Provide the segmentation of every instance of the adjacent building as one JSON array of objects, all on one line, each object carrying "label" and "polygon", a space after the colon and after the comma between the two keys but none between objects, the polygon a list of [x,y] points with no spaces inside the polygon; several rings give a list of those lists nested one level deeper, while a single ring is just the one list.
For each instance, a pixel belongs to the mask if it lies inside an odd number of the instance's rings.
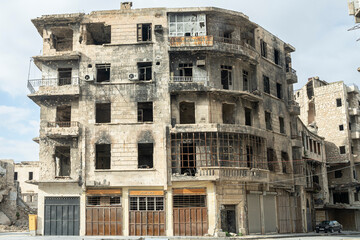
[{"label": "adjacent building", "polygon": [[38,208],[37,207],[37,202],[38,186],[31,183],[33,182],[37,182],[39,179],[39,171],[40,169],[39,162],[35,161],[24,161],[19,163],[15,163],[14,170],[14,180],[17,181],[20,188],[21,196],[23,201],[30,207],[34,209]]},{"label": "adjacent building", "polygon": [[40,108],[40,166],[38,204],[38,234],[47,235],[201,236],[218,234],[222,231],[246,234],[303,232],[312,229],[314,222],[314,198],[322,202],[328,202],[324,159],[324,139],[307,130],[298,118],[300,107],[293,99],[293,84],[297,82],[297,75],[291,64],[291,54],[295,49],[250,20],[242,13],[213,7],[132,9],[132,3],[121,3],[121,10],[97,11],[89,13],[46,15],[32,20],[43,40],[43,55],[32,58],[42,73],[40,79],[28,79],[29,96]]},{"label": "adjacent building", "polygon": [[[344,229],[355,230],[360,229],[360,207],[359,196],[360,184],[359,180],[360,168],[359,164],[360,160],[360,99],[359,90],[356,85],[346,86],[342,81],[330,83],[319,79],[318,77],[309,78],[306,85],[299,90],[295,92],[295,99],[300,105],[301,111],[300,118],[312,131],[325,138],[325,147],[328,170],[329,203],[323,204],[320,216],[330,219],[336,219],[344,225]],[[314,144],[313,149],[316,149]]]}]

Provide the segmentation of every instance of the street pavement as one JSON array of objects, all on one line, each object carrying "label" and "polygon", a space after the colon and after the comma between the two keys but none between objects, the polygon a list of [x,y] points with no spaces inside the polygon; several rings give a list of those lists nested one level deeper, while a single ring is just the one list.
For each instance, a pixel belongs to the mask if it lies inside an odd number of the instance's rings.
[{"label": "street pavement", "polygon": [[228,237],[224,238],[202,237],[143,237],[144,238],[136,237],[118,237],[120,236],[113,237],[85,236],[81,237],[77,236],[32,236],[27,232],[17,233],[8,232],[4,233],[0,233],[0,240],[51,240],[98,240],[117,239],[122,240],[129,239],[133,240],[137,239],[146,240],[167,240],[165,239],[174,240],[205,240],[209,239],[224,240],[238,240],[261,239],[270,239],[293,240],[360,240],[360,233],[350,232],[344,232],[340,234],[336,233],[332,234],[328,233],[328,234],[323,233],[317,234],[313,232],[305,234],[294,234],[262,235],[254,236],[234,237],[232,238]]}]

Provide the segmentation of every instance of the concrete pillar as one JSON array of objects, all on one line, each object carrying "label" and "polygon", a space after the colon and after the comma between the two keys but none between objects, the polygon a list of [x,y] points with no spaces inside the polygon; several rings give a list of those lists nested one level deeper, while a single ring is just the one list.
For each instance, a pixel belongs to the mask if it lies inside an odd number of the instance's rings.
[{"label": "concrete pillar", "polygon": [[80,230],[79,232],[80,236],[85,236],[86,232],[86,192],[82,192],[81,196],[80,197]]},{"label": "concrete pillar", "polygon": [[211,235],[215,233],[216,223],[220,217],[220,210],[217,202],[216,195],[216,189],[215,184],[209,184],[207,188],[207,196],[208,216],[208,223],[209,221],[208,229],[208,233]]},{"label": "concrete pillar", "polygon": [[122,205],[123,209],[123,236],[129,236],[129,190],[127,187],[123,187],[125,188],[122,188],[122,193],[123,201]]},{"label": "concrete pillar", "polygon": [[165,198],[166,203],[165,207],[166,213],[166,235],[168,236],[172,236],[174,235],[173,230],[173,198],[172,189],[170,188],[168,188],[168,190],[166,194],[166,200]]}]

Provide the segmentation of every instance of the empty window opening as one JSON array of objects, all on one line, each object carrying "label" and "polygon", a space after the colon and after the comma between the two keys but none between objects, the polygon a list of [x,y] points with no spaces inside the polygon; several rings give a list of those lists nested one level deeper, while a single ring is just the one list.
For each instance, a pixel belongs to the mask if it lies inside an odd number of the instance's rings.
[{"label": "empty window opening", "polygon": [[164,197],[130,197],[130,211],[163,211],[164,209]]},{"label": "empty window opening", "polygon": [[87,29],[86,36],[86,44],[89,45],[99,45],[111,43],[111,26],[106,25],[103,23],[91,23],[86,25],[86,31]]},{"label": "empty window opening", "polygon": [[28,175],[28,180],[33,180],[33,172],[29,172],[28,174],[29,176]]},{"label": "empty window opening", "polygon": [[96,78],[96,82],[100,83],[101,82],[110,82],[110,70],[111,64],[96,64],[96,71],[97,69]]},{"label": "empty window opening", "polygon": [[346,149],[345,146],[340,146],[339,149],[340,150],[340,154],[345,154],[346,153]]},{"label": "empty window opening", "polygon": [[115,195],[113,196],[88,196],[87,199],[87,206],[112,206],[116,205],[121,206],[121,196],[117,196]]},{"label": "empty window opening", "polygon": [[193,102],[182,102],[179,104],[180,112],[180,124],[195,124],[195,103]]},{"label": "empty window opening", "polygon": [[173,198],[173,207],[176,208],[182,208],[201,207],[206,207],[206,195],[174,195]]},{"label": "empty window opening", "polygon": [[153,168],[153,143],[138,143],[138,168]]},{"label": "empty window opening", "polygon": [[311,101],[308,105],[309,109],[308,110],[308,123],[310,124],[315,121],[316,112],[315,108],[315,104],[312,102]]},{"label": "empty window opening", "polygon": [[137,24],[137,38],[138,42],[151,41],[152,39],[151,28],[151,24]]},{"label": "empty window opening", "polygon": [[[232,43],[232,33],[234,32],[230,31],[228,32],[224,32],[222,36],[223,41],[226,43]],[[220,36],[221,38],[221,35]]]},{"label": "empty window opening", "polygon": [[341,107],[342,106],[342,102],[341,98],[337,98],[339,99],[336,99],[336,103],[337,107]]},{"label": "empty window opening", "polygon": [[343,170],[336,170],[334,173],[334,177],[337,178],[342,178],[342,174],[343,176],[342,171]]},{"label": "empty window opening", "polygon": [[18,180],[18,172],[14,172],[14,179],[15,181]]},{"label": "empty window opening", "polygon": [[245,125],[250,126],[252,126],[252,109],[248,108],[243,109],[245,110]]},{"label": "empty window opening", "polygon": [[72,81],[72,68],[59,68],[58,71],[58,85],[60,86],[67,85],[71,85]]},{"label": "empty window opening", "polygon": [[70,106],[64,105],[66,106],[58,106],[56,109],[56,122],[55,124],[49,123],[51,126],[52,127],[70,127],[71,125],[71,106]]},{"label": "empty window opening", "polygon": [[321,155],[321,144],[319,143],[317,143],[318,147],[318,154]]},{"label": "empty window opening", "polygon": [[192,77],[193,75],[193,63],[179,63],[179,72],[180,76],[187,77]]},{"label": "empty window opening", "polygon": [[245,70],[243,70],[243,91],[249,91],[249,72]]},{"label": "empty window opening", "polygon": [[66,177],[70,176],[71,168],[70,146],[58,146],[56,147],[55,148],[55,152],[56,172],[56,176],[59,177]]},{"label": "empty window opening", "polygon": [[280,51],[278,49],[274,49],[274,60],[275,64],[280,65]]},{"label": "empty window opening", "polygon": [[306,85],[308,99],[311,99],[314,95],[314,91],[312,81],[309,81]]},{"label": "empty window opening", "polygon": [[348,192],[337,192],[333,193],[333,198],[334,204],[339,203],[349,204],[349,196]]},{"label": "empty window opening", "polygon": [[261,52],[261,56],[267,58],[267,43],[265,42],[261,39],[260,42]]},{"label": "empty window opening", "polygon": [[339,130],[342,131],[344,130],[344,125],[339,125]]},{"label": "empty window opening", "polygon": [[182,143],[181,146],[181,174],[187,175],[190,176],[195,176],[196,172],[196,157],[195,159],[196,153],[196,148],[195,144],[190,142],[191,143]]},{"label": "empty window opening", "polygon": [[138,66],[139,80],[144,81],[151,80],[152,78],[152,62],[141,62],[143,63],[138,63]]},{"label": "empty window opening", "polygon": [[279,118],[280,132],[281,133],[285,134],[285,129],[284,118],[280,117]]},{"label": "empty window opening", "polygon": [[234,233],[238,232],[236,230],[236,213],[235,208],[236,210],[236,205],[223,205],[223,209],[222,207],[220,214],[221,214],[221,227],[224,232]]},{"label": "empty window opening", "polygon": [[283,98],[282,89],[282,84],[278,83],[276,83],[277,94],[277,98],[282,99]]},{"label": "empty window opening", "polygon": [[354,201],[359,201],[359,197],[358,192],[354,192]]},{"label": "empty window opening", "polygon": [[281,158],[282,166],[283,173],[291,173],[291,164],[289,160],[289,157],[287,152],[283,152],[282,150],[281,154]]},{"label": "empty window opening", "polygon": [[313,152],[313,140],[311,139],[309,139],[310,152]]},{"label": "empty window opening", "polygon": [[270,94],[270,82],[269,77],[268,77],[264,75],[263,78],[264,92]]},{"label": "empty window opening", "polygon": [[221,65],[221,83],[223,87],[223,89],[229,89],[232,84],[232,66]]},{"label": "empty window opening", "polygon": [[111,145],[109,144],[96,144],[96,161],[95,166],[96,164],[96,169],[110,169],[111,167]]},{"label": "empty window opening", "polygon": [[253,150],[252,146],[246,146],[246,156],[247,166],[248,168],[252,168],[254,167],[253,158]]},{"label": "empty window opening", "polygon": [[317,153],[317,142],[315,141],[313,141],[314,147],[314,153]]},{"label": "empty window opening", "polygon": [[235,124],[235,104],[229,104],[223,103],[222,106],[222,115],[223,123],[226,124]]},{"label": "empty window opening", "polygon": [[272,130],[272,124],[271,113],[269,112],[265,112],[265,116],[266,128],[268,130]]},{"label": "empty window opening", "polygon": [[276,154],[274,150],[275,149],[272,149],[268,148],[267,151],[267,157],[268,167],[269,171],[275,172],[277,168],[277,161]]},{"label": "empty window opening", "polygon": [[110,123],[111,121],[111,103],[96,103],[96,123]]},{"label": "empty window opening", "polygon": [[63,27],[64,28],[52,28],[51,30],[52,32],[50,36],[50,44],[52,48],[56,49],[56,51],[72,51],[73,47],[73,31],[72,29]]},{"label": "empty window opening", "polygon": [[153,103],[151,102],[138,102],[138,122],[153,122]]}]

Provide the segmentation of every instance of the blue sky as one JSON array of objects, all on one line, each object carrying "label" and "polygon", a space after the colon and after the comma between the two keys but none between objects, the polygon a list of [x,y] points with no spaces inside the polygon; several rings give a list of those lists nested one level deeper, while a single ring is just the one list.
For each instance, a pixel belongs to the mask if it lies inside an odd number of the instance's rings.
[{"label": "blue sky", "polygon": [[[360,42],[355,41],[360,37],[360,31],[346,31],[355,25],[353,17],[347,14],[347,0],[220,0],[201,0],[193,1],[187,0],[177,1],[169,0],[165,1],[153,0],[133,0],[133,8],[160,7],[181,7],[212,6],[224,8],[242,12],[251,18],[250,20],[262,26],[283,40],[293,45],[297,51],[292,55],[293,61],[293,67],[297,70],[299,81],[294,88],[299,88],[306,83],[308,77],[317,76],[329,82],[344,80],[346,84],[359,83],[359,73],[355,70],[360,66],[359,57]],[[39,116],[39,107],[25,96],[29,93],[26,87],[30,57],[39,54],[42,48],[42,41],[37,31],[30,20],[39,16],[49,14],[83,12],[87,13],[96,10],[120,9],[120,0],[108,0],[104,1],[92,0],[64,0],[60,1],[42,0],[13,0],[2,2],[0,12],[0,67],[1,71],[0,78],[0,159],[13,159],[17,161],[31,161],[38,160],[38,146],[31,138],[38,136]]]}]

